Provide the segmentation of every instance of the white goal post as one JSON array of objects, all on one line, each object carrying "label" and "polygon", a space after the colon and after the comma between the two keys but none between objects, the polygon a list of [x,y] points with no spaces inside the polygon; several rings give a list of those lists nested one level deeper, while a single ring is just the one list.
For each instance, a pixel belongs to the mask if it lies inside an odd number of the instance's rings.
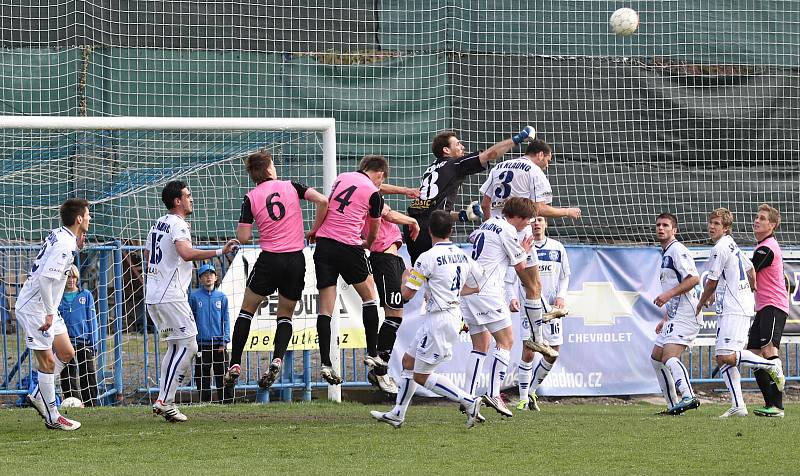
[{"label": "white goal post", "polygon": [[[264,118],[242,117],[129,117],[122,116],[106,117],[50,116],[0,116],[0,130],[13,131],[108,131],[171,131],[175,132],[194,131],[272,131],[313,132],[321,135],[322,160],[322,182],[325,194],[329,194],[337,173],[336,144],[336,121],[332,118]],[[337,304],[331,324],[331,358],[334,368],[341,374],[341,355],[337,337],[339,333],[338,308]],[[330,386],[328,390],[329,400],[341,401],[341,386]],[[17,177],[17,182],[25,182],[31,178]],[[53,184],[54,194],[62,192]],[[9,221],[9,225],[13,227],[16,223]],[[49,167],[61,167],[60,163]]]}]

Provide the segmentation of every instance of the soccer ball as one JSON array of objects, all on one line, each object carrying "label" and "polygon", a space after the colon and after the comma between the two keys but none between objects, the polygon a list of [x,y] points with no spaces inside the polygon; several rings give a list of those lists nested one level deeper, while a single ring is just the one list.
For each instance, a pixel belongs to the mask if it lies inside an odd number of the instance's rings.
[{"label": "soccer ball", "polygon": [[630,8],[620,8],[613,13],[610,18],[609,23],[611,31],[617,35],[625,37],[629,36],[636,32],[639,24],[639,17],[637,12]]},{"label": "soccer ball", "polygon": [[85,407],[81,400],[75,397],[69,397],[65,399],[61,402],[61,407],[68,408],[81,408]]}]

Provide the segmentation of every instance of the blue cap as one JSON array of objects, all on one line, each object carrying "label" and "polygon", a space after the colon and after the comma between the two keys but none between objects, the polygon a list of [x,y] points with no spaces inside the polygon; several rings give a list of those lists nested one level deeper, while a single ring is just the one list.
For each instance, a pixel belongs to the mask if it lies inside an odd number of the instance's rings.
[{"label": "blue cap", "polygon": [[211,264],[203,264],[198,270],[198,275],[197,273],[198,278],[201,277],[204,273],[208,272],[212,272],[216,273],[215,267]]}]

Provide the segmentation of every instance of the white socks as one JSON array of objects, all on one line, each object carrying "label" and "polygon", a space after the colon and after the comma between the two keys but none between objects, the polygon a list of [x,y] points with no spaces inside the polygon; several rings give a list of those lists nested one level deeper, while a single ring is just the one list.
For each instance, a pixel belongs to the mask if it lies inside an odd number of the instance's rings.
[{"label": "white socks", "polygon": [[493,361],[492,359],[490,378],[490,386],[487,393],[492,397],[496,397],[500,395],[500,391],[507,372],[510,355],[509,350],[496,348],[492,351]]},{"label": "white socks", "polygon": [[537,353],[533,363],[534,363],[533,372],[533,378],[531,383],[529,392],[533,395],[551,370],[555,362],[551,364],[544,359],[541,354]]},{"label": "white socks", "polygon": [[771,361],[759,356],[748,350],[744,350],[736,352],[737,362],[738,366],[745,365],[755,369],[771,370],[775,367],[775,363]]},{"label": "white socks", "polygon": [[669,409],[672,408],[678,401],[675,385],[671,371],[661,362],[651,358],[651,363],[653,367],[661,390]]},{"label": "white socks", "polygon": [[518,388],[519,392],[520,400],[524,400],[529,393],[529,388],[532,376],[532,363],[525,362],[521,361],[518,368]]},{"label": "white socks", "polygon": [[167,341],[168,347],[163,357],[161,369],[161,377],[159,383],[159,392],[158,399],[167,404],[173,403],[176,392],[178,388],[183,382],[187,372],[190,368],[198,349],[195,336],[189,338],[177,339]]},{"label": "white socks", "polygon": [[478,377],[482,371],[483,362],[486,358],[486,354],[480,351],[472,350],[468,358],[468,362],[465,374],[466,376],[466,392],[471,395],[475,395],[475,391],[478,381]]},{"label": "white socks", "polygon": [[413,371],[408,369],[403,369],[399,379],[397,382],[398,390],[395,407],[390,412],[400,420],[404,420],[408,408],[418,385],[413,379]]},{"label": "white socks", "polygon": [[542,315],[543,311],[542,306],[541,299],[525,299],[523,302],[523,310],[525,315],[528,320],[530,329],[535,342],[543,342],[542,329]]},{"label": "white socks", "polygon": [[731,394],[732,404],[733,407],[742,408],[746,407],[743,398],[741,387],[741,377],[738,367],[725,364],[720,368],[720,372],[727,387]]},{"label": "white socks", "polygon": [[676,357],[671,357],[665,364],[669,370],[673,378],[675,386],[681,394],[683,398],[694,397],[693,391],[689,379],[688,372],[681,360]]},{"label": "white socks", "polygon": [[428,376],[424,386],[431,391],[439,395],[447,398],[453,401],[463,403],[466,407],[474,402],[474,398],[466,393],[445,376],[440,374],[433,373]]},{"label": "white socks", "polygon": [[40,392],[45,405],[47,423],[54,423],[60,416],[56,403],[55,388],[55,378],[53,373],[44,373],[40,371],[38,373],[38,391]]}]

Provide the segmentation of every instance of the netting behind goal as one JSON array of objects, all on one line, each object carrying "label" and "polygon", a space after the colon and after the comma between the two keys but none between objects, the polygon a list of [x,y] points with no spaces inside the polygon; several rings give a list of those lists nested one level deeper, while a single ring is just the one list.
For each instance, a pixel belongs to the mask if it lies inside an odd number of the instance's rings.
[{"label": "netting behind goal", "polygon": [[[75,347],[94,349],[98,383],[93,395],[104,401],[135,397],[147,399],[149,389],[158,388],[160,361],[165,345],[159,341],[145,311],[142,268],[143,246],[153,221],[167,213],[160,194],[167,181],[179,179],[187,183],[194,197],[194,211],[189,217],[194,247],[216,247],[234,237],[243,197],[253,186],[244,166],[244,157],[260,149],[271,151],[281,178],[299,181],[324,192],[324,132],[304,130],[128,130],[122,126],[114,130],[48,129],[4,129],[0,126],[0,273],[4,298],[0,304],[3,328],[1,337],[8,360],[3,366],[4,391],[27,389],[32,356],[25,356],[22,328],[14,329],[14,302],[47,231],[60,226],[58,207],[66,197],[79,196],[90,200],[92,220],[87,245],[78,258],[82,287],[90,291],[96,303],[98,335],[80,334]],[[73,367],[73,384],[65,373],[61,386],[64,397],[75,395],[68,388],[89,386],[86,367]],[[205,261],[214,265],[220,280],[224,278],[231,259],[224,256]],[[245,274],[234,276],[230,286],[240,297],[245,287]],[[251,352],[246,363],[256,369],[270,356]],[[307,230],[313,217],[313,208],[303,201]],[[199,398],[197,393],[183,392],[182,399]],[[77,363],[87,360],[85,354],[78,354]],[[196,278],[192,284],[192,292],[198,286]],[[237,309],[230,309],[233,321]]]}]

